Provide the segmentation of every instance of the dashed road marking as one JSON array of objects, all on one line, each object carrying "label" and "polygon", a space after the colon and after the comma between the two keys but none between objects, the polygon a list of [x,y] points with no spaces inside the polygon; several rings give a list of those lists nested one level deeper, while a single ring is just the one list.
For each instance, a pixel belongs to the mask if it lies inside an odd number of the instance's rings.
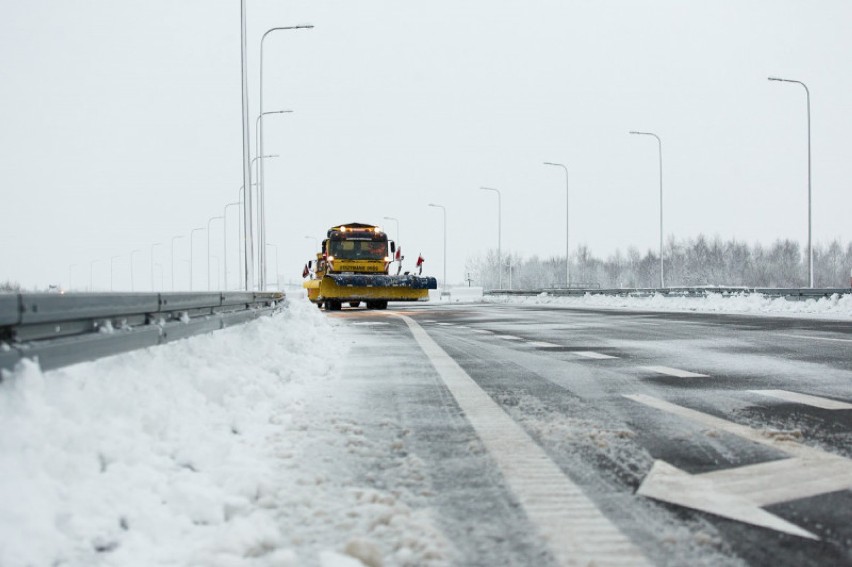
[{"label": "dashed road marking", "polygon": [[794,392],[782,390],[748,390],[750,392],[772,397],[791,402],[798,403],[828,410],[845,410],[852,409],[852,404],[835,400]]},{"label": "dashed road marking", "polygon": [[437,325],[445,326],[449,326],[453,325],[452,323],[442,322],[437,322]]},{"label": "dashed road marking", "polygon": [[539,341],[529,341],[528,344],[539,348],[560,348],[563,346],[556,344],[547,342]]},{"label": "dashed road marking", "polygon": [[520,337],[509,335],[497,335],[497,337],[503,339],[508,340],[519,341],[524,340]]},{"label": "dashed road marking", "polygon": [[574,351],[573,355],[574,354],[578,355],[585,358],[602,360],[607,359],[614,359],[618,357],[592,351]]},{"label": "dashed road marking", "polygon": [[818,340],[838,342],[847,342],[852,343],[852,339],[847,339],[827,337],[823,337],[803,335],[788,334],[778,333],[777,336],[782,336],[786,337],[803,339],[812,340]]},{"label": "dashed road marking", "polygon": [[562,471],[533,440],[412,318],[399,315],[409,327],[413,336],[436,370],[498,466],[508,486],[553,553],[558,564],[567,566],[594,565],[598,566],[649,565],[642,553],[595,505]]},{"label": "dashed road marking", "polygon": [[478,333],[485,334],[493,334],[493,332],[489,330],[483,329],[473,329],[473,331]]},{"label": "dashed road marking", "polygon": [[674,368],[663,366],[645,366],[644,369],[657,373],[682,378],[704,378],[709,377],[708,375],[696,373]]}]

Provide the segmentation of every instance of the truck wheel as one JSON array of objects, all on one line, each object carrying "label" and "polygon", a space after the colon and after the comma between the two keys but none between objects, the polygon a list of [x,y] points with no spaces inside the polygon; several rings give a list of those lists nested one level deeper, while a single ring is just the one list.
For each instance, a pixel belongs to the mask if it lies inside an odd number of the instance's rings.
[{"label": "truck wheel", "polygon": [[349,302],[349,306],[355,308],[359,307],[361,303],[360,301],[351,301],[353,302]]},{"label": "truck wheel", "polygon": [[380,310],[387,309],[388,304],[388,300],[380,300],[376,302],[376,304],[375,308]]},{"label": "truck wheel", "polygon": [[323,307],[323,303],[321,302],[317,302],[316,304],[319,309],[322,309]]}]

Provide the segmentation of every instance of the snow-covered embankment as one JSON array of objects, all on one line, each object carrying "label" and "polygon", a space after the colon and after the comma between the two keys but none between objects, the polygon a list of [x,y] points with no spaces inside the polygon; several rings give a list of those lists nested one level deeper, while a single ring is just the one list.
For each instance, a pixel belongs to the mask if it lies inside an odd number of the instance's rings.
[{"label": "snow-covered embankment", "polygon": [[34,363],[25,363],[3,377],[0,391],[0,565],[292,565],[298,560],[275,517],[274,498],[288,480],[273,452],[283,449],[268,440],[281,434],[311,383],[334,375],[337,358],[329,360],[321,353],[332,352],[333,328],[309,302],[296,300],[281,314],[208,335],[45,373]]}]

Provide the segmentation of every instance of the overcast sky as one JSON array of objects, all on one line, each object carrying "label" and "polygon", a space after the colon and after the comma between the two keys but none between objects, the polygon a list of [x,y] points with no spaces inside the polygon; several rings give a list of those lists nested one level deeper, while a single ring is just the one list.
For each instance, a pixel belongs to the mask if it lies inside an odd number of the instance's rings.
[{"label": "overcast sky", "polygon": [[[320,238],[331,225],[353,221],[383,224],[393,236],[397,228],[383,216],[399,217],[403,252],[412,261],[422,251],[429,274],[442,275],[442,217],[428,202],[445,205],[448,213],[448,280],[461,282],[466,258],[497,246],[497,198],[480,185],[503,191],[503,252],[545,256],[564,254],[565,184],[563,172],[540,162],[560,161],[570,168],[572,248],[581,242],[601,257],[630,246],[656,250],[659,232],[657,149],[653,138],[627,135],[630,130],[655,131],[663,141],[665,234],[687,239],[699,233],[769,243],[781,237],[807,242],[807,130],[805,92],[799,85],[766,81],[770,74],[807,82],[812,96],[814,241],[852,240],[852,68],[850,64],[852,1],[833,1],[443,1],[340,1],[248,1],[252,129],[257,112],[259,36],[270,27],[312,23],[316,29],[274,33],[266,40],[264,110],[291,109],[296,112],[266,119],[266,152],[281,155],[267,164],[268,241],[278,245],[282,277],[297,280],[314,249],[306,234]],[[130,289],[130,252],[135,249],[135,289],[149,289],[151,243],[166,287],[170,286],[170,241],[174,235],[176,287],[188,288],[189,233],[236,200],[241,181],[240,1],[97,0],[4,2],[0,16],[0,236],[0,277],[39,287],[54,284],[88,287],[92,260],[95,288],[110,289],[110,258],[115,256],[114,288]],[[206,288],[206,234],[195,233],[195,289]],[[230,288],[236,286],[236,212],[228,210]],[[222,256],[221,222],[214,220],[214,255]]]}]

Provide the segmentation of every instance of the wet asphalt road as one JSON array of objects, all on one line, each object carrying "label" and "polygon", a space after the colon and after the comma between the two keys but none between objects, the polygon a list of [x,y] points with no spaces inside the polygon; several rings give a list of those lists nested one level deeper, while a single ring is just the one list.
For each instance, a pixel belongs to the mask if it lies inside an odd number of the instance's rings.
[{"label": "wet asphalt road", "polygon": [[[349,372],[353,377],[373,373],[362,394],[373,415],[393,415],[408,431],[407,450],[424,464],[416,505],[434,510],[438,527],[454,547],[453,564],[544,565],[560,563],[496,464],[501,458],[484,446],[459,403],[396,312],[410,316],[531,439],[612,523],[654,565],[852,565],[852,496],[844,468],[852,457],[852,407],[815,407],[836,402],[852,403],[852,324],[844,322],[703,314],[677,314],[498,305],[398,305],[383,313],[354,309],[331,315],[354,334]],[[654,485],[665,501],[636,493],[657,461],[681,470],[685,485]],[[741,473],[736,482],[709,485],[692,479],[719,479],[732,469]],[[407,482],[385,473],[380,481],[385,489]],[[369,336],[369,348],[357,349],[358,335]],[[377,361],[390,372],[375,372]],[[743,498],[756,504],[742,507]]]}]

